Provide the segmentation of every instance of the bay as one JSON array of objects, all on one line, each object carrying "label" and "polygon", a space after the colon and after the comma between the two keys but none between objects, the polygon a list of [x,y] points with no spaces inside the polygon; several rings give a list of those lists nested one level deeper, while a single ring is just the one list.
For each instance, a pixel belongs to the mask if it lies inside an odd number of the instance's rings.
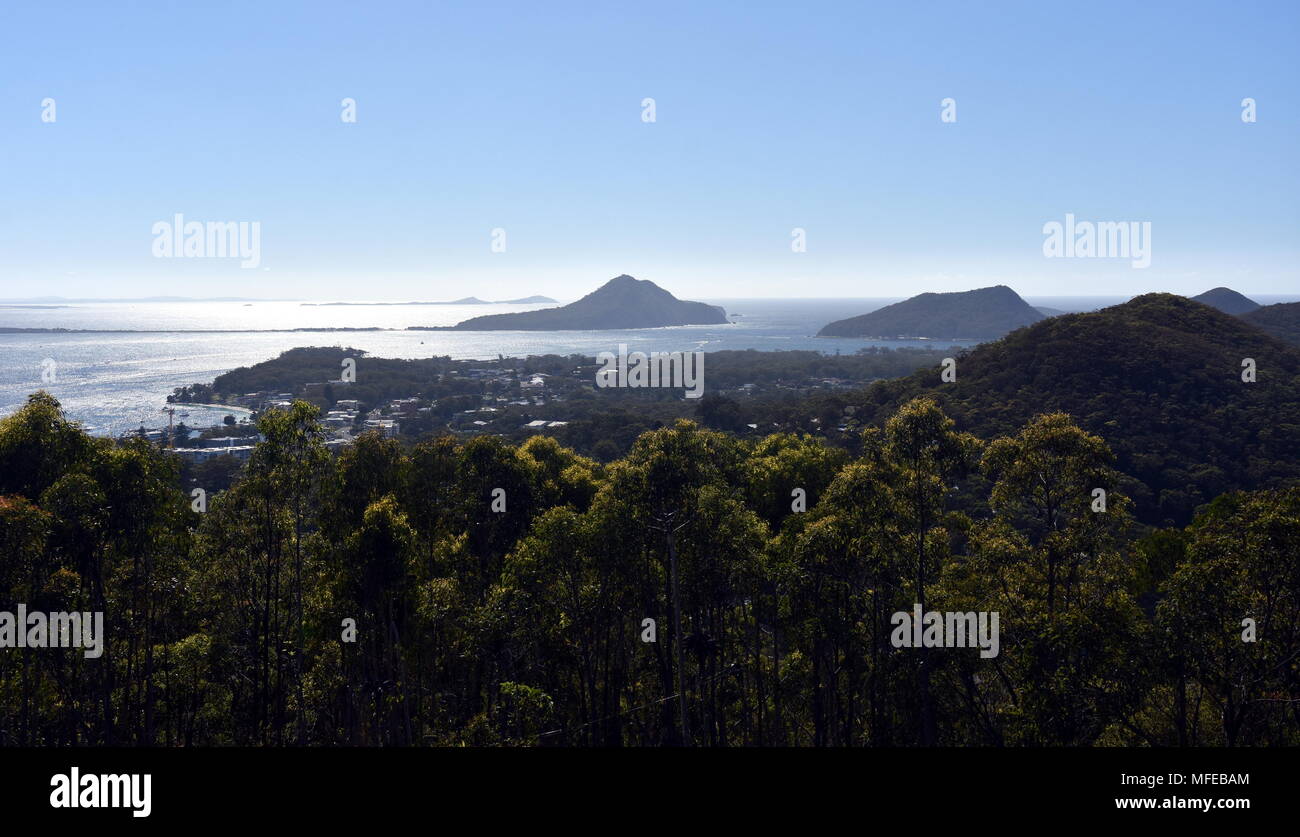
[{"label": "bay", "polygon": [[[177,386],[209,382],[226,371],[267,360],[298,346],[340,346],[394,359],[446,356],[462,360],[549,354],[595,354],[628,346],[628,351],[809,350],[848,354],[867,346],[971,345],[974,341],[892,341],[815,337],[827,322],[872,311],[903,298],[834,299],[705,299],[728,310],[731,324],[606,331],[498,331],[494,332],[410,331],[409,326],[447,326],[481,314],[533,310],[546,305],[352,304],[307,304],[297,301],[253,302],[74,302],[0,306],[0,328],[86,330],[66,332],[0,333],[0,416],[18,410],[30,393],[43,388],[59,399],[68,415],[96,435],[115,435],[135,428],[167,426],[166,398]],[[1029,299],[1032,304],[1067,310],[1087,310],[1121,302],[1123,298],[1044,298]],[[187,425],[198,427],[219,423],[232,409],[185,407]],[[53,360],[54,380],[42,379]]]}]

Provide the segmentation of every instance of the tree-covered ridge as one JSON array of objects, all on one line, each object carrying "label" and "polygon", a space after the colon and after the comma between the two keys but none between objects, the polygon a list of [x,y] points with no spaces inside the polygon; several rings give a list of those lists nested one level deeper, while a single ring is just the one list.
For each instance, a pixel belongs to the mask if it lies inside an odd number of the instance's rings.
[{"label": "tree-covered ridge", "polygon": [[[1289,484],[1300,477],[1300,352],[1235,317],[1172,294],[1148,294],[1100,311],[1055,317],[958,356],[955,383],[943,383],[938,370],[923,370],[901,379],[877,383],[851,402],[864,409],[868,420],[882,420],[908,400],[923,395],[935,398],[960,426],[986,438],[1012,432],[1038,412],[1067,412],[1087,431],[1104,437],[1116,452],[1119,470],[1136,480],[1127,484],[1140,520],[1159,525],[1187,523],[1196,508],[1228,490]],[[1244,361],[1253,360],[1257,373],[1255,382],[1243,382]]]},{"label": "tree-covered ridge", "polygon": [[[627,456],[604,466],[538,436],[517,447],[494,437],[426,439],[413,448],[366,434],[336,458],[325,451],[314,408],[304,402],[260,416],[261,442],[241,479],[197,508],[177,487],[174,460],[142,442],[93,440],[63,417],[56,400],[41,392],[0,424],[0,609],[104,610],[109,633],[103,658],[85,659],[78,649],[0,650],[0,743],[21,745],[418,744],[449,745],[1296,745],[1300,738],[1300,487],[1224,495],[1191,526],[1135,539],[1128,501],[1107,444],[1060,413],[1038,415],[993,440],[962,433],[930,397],[908,401],[862,435],[857,456],[792,433],[747,442],[685,421],[640,436]],[[904,648],[892,641],[891,614],[914,606],[943,611],[998,611],[1001,651],[987,659],[972,648]],[[1256,642],[1242,642],[1243,619],[1255,620]],[[646,619],[656,620],[657,638],[646,643]]]},{"label": "tree-covered ridge", "polygon": [[1295,345],[1300,345],[1300,302],[1282,303],[1259,307],[1242,315],[1242,319],[1280,340]]}]

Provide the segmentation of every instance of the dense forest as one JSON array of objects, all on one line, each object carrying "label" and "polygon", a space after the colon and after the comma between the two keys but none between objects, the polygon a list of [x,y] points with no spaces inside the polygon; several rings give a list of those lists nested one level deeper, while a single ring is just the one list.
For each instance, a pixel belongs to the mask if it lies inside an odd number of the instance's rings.
[{"label": "dense forest", "polygon": [[[43,392],[0,423],[0,610],[103,611],[107,634],[103,657],[89,659],[77,648],[0,650],[0,742],[9,745],[885,746],[894,745],[1240,746],[1300,744],[1300,488],[1294,483],[1218,495],[1184,528],[1139,527],[1107,440],[1039,401],[1018,405],[1030,418],[985,436],[959,430],[935,396],[910,397],[861,430],[851,451],[806,434],[740,438],[684,420],[640,435],[625,456],[603,464],[538,435],[517,446],[496,436],[432,436],[411,447],[367,433],[337,455],[326,452],[315,406],[303,402],[259,416],[262,441],[232,487],[205,497],[181,490],[174,456],[139,439],[120,443],[89,437]],[[921,609],[1000,614],[1000,652],[987,658],[975,647],[897,647],[891,613]],[[967,411],[978,395],[960,389],[949,402]],[[1045,370],[1012,369],[1005,374],[1032,381]],[[975,356],[959,362],[959,384]]]},{"label": "dense forest", "polygon": [[1280,340],[1296,345],[1300,345],[1300,303],[1281,303],[1256,308],[1243,315],[1243,319]]},{"label": "dense forest", "polygon": [[1231,490],[1296,485],[1300,480],[1300,349],[1273,338],[1247,321],[1186,298],[1169,294],[1148,294],[1095,312],[1057,316],[979,346],[956,357],[955,381],[947,384],[933,368],[807,404],[808,415],[829,414],[852,407],[856,426],[879,424],[912,398],[932,397],[961,428],[986,438],[1010,434],[1040,412],[1068,412],[1085,431],[1104,437],[1115,453],[1138,520],[1155,526],[1186,525],[1200,506]]}]

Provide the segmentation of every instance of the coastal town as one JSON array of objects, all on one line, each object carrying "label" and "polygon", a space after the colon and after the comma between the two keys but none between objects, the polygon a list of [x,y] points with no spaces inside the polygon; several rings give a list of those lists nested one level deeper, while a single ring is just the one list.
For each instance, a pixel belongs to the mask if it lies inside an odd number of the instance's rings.
[{"label": "coastal town", "polygon": [[[268,410],[285,409],[298,399],[316,405],[328,448],[337,451],[367,432],[409,443],[438,432],[463,437],[490,434],[518,440],[535,433],[555,434],[565,443],[601,455],[615,453],[608,443],[597,451],[599,431],[592,427],[598,413],[618,408],[640,427],[687,417],[743,433],[768,433],[781,425],[767,419],[770,405],[814,395],[846,392],[881,377],[891,377],[937,361],[936,350],[873,350],[838,357],[811,352],[710,352],[704,398],[692,398],[683,386],[636,389],[599,387],[599,358],[576,355],[468,360],[433,358],[402,360],[370,357],[351,349],[318,347],[292,350],[265,362],[218,376],[213,382],[180,387],[168,401],[168,428],[140,428],[121,435],[123,439],[142,437],[171,450],[190,466],[229,456],[241,464],[250,457],[258,440],[257,417]],[[853,432],[852,408],[810,420],[812,424]],[[185,423],[190,409],[201,406],[203,415],[223,420],[210,428]],[[350,359],[360,362],[356,377],[334,373]]]},{"label": "coastal town", "polygon": [[[169,430],[141,428],[121,435],[123,439],[141,437],[171,448],[184,461],[198,464],[223,455],[246,462],[262,435],[256,431],[256,416],[268,410],[289,408],[296,399],[313,403],[321,409],[320,422],[327,436],[326,446],[334,450],[350,444],[360,433],[373,432],[385,438],[401,438],[404,425],[409,434],[437,429],[471,435],[487,431],[499,413],[509,407],[528,408],[564,400],[554,382],[548,387],[549,374],[535,373],[520,379],[509,370],[475,368],[466,370],[463,377],[480,385],[483,392],[476,405],[450,413],[439,409],[439,399],[414,396],[393,398],[372,407],[355,398],[336,398],[353,382],[340,380],[307,383],[293,391],[257,391],[223,398],[223,405],[208,404],[204,407],[229,406],[244,414],[242,419],[228,413],[223,424],[204,429],[172,423]],[[566,421],[532,419],[522,424],[529,430],[565,427]],[[466,405],[464,394],[449,396],[461,400],[451,403],[457,407]],[[189,405],[184,402],[175,402],[169,413]],[[514,397],[498,393],[518,391]],[[435,426],[434,419],[446,419]]]}]

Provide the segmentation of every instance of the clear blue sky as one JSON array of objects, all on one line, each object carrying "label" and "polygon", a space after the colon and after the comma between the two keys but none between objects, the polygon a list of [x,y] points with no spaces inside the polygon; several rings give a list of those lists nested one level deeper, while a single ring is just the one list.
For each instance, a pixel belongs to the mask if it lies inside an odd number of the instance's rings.
[{"label": "clear blue sky", "polygon": [[[651,279],[684,297],[893,296],[1005,283],[1028,295],[1120,294],[1159,289],[1193,293],[1224,283],[1249,293],[1300,293],[1300,3],[1011,2],[767,3],[331,3],[62,3],[42,1],[0,6],[0,297],[180,295],[384,299],[500,298],[535,293],[572,299],[620,272]],[[1049,260],[1042,257],[1042,225],[1071,211],[1081,220],[1151,221],[1153,265],[1138,271],[1122,260]],[[245,271],[235,261],[155,259],[150,227],[179,211],[189,220],[260,221],[262,268]],[[957,99],[957,123],[940,122],[940,99]],[[790,252],[791,228],[807,229],[807,253]],[[340,121],[342,98],[357,100],[357,123]],[[1244,97],[1257,99],[1258,122],[1240,121]],[[491,252],[490,231],[505,228],[507,252]],[[56,99],[57,122],[41,123],[41,101]],[[656,99],[656,123],[640,119],[644,97]]]}]

